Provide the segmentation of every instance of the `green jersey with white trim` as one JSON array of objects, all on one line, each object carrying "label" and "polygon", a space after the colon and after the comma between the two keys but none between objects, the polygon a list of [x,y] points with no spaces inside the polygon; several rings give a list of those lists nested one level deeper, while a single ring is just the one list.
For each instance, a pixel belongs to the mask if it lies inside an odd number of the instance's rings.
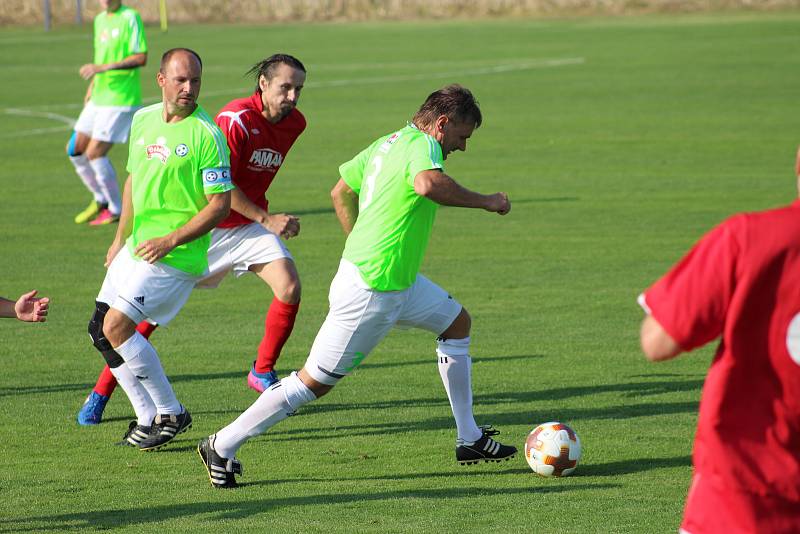
[{"label": "green jersey with white trim", "polygon": [[[138,244],[151,238],[162,237],[183,226],[208,204],[206,195],[223,193],[234,188],[231,178],[228,146],[220,129],[199,105],[190,116],[176,123],[166,123],[162,116],[163,102],[140,109],[134,116],[131,129],[127,170],[132,176],[133,229],[127,243],[132,255]],[[208,268],[207,254],[211,236],[208,234],[177,247],[159,261],[192,275],[202,275]]]},{"label": "green jersey with white trim", "polygon": [[[98,14],[94,20],[94,64],[102,64],[118,62],[131,55],[148,51],[142,21],[137,11],[122,5],[118,10],[112,13],[104,11]],[[97,106],[134,107],[140,106],[142,101],[139,68],[117,69],[95,74],[93,81],[91,100]]]},{"label": "green jersey with white trim", "polygon": [[350,161],[340,166],[340,175],[344,181],[359,197],[359,213],[353,229],[346,241],[343,258],[357,266],[364,280],[371,288],[381,291],[405,290],[414,283],[423,259],[439,204],[415,193],[413,180],[419,172],[432,169],[443,170],[443,158],[440,144],[432,137],[410,124],[405,128],[380,138]]}]

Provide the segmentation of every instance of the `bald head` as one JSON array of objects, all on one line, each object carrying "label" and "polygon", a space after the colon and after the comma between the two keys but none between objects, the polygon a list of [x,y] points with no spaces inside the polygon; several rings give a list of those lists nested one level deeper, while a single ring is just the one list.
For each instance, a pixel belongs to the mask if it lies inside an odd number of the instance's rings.
[{"label": "bald head", "polygon": [[161,66],[157,76],[157,81],[162,90],[162,96],[165,108],[165,112],[168,118],[174,117],[178,120],[191,114],[197,106],[197,100],[200,91],[202,68],[202,62],[198,54],[190,49],[182,48],[176,48],[166,51],[162,57]]}]

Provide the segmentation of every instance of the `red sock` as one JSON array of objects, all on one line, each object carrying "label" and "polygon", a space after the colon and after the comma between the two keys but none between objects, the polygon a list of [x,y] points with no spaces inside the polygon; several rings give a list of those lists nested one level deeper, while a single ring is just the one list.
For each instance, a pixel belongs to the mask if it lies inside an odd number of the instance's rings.
[{"label": "red sock", "polygon": [[264,373],[272,371],[283,347],[291,334],[299,308],[299,304],[287,304],[274,297],[265,318],[265,333],[258,349],[258,355],[255,365],[255,372]]},{"label": "red sock", "polygon": [[[106,365],[97,380],[96,384],[93,389],[96,393],[106,396],[111,396],[117,384],[117,382],[108,365]],[[145,321],[143,321],[137,325],[136,330],[146,338],[149,338],[152,333],[158,326]]]}]

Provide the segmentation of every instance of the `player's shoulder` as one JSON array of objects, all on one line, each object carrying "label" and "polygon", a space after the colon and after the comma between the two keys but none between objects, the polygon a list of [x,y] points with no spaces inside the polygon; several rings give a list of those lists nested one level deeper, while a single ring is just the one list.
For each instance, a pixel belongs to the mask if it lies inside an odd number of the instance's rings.
[{"label": "player's shoulder", "polygon": [[225,112],[239,112],[252,110],[257,111],[252,101],[252,97],[241,97],[233,100],[229,102],[221,108],[220,113]]},{"label": "player's shoulder", "polygon": [[404,137],[407,144],[416,150],[422,151],[428,154],[432,160],[442,159],[441,145],[434,137],[427,133],[410,124],[398,132],[399,137]]},{"label": "player's shoulder", "polygon": [[234,126],[239,126],[245,133],[248,129],[248,127],[259,121],[260,113],[253,103],[251,98],[246,97],[233,100],[224,106],[217,114],[215,118],[216,123],[222,127],[226,128],[230,131]]},{"label": "player's shoulder", "polygon": [[133,116],[133,120],[142,120],[151,116],[156,112],[160,112],[163,108],[163,102],[159,101],[159,102],[141,108],[136,111]]},{"label": "player's shoulder", "polygon": [[212,118],[202,106],[198,105],[194,113],[191,115],[200,126],[205,129],[209,131],[209,133],[215,134],[220,131],[221,131],[219,127]]},{"label": "player's shoulder", "polygon": [[293,128],[301,131],[305,129],[307,125],[306,119],[302,112],[295,107],[284,120],[287,121],[287,125]]}]

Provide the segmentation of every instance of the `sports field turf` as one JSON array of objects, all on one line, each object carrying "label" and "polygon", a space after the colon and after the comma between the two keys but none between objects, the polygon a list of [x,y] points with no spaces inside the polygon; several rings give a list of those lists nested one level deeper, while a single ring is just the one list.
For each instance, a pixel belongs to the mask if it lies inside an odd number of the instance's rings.
[{"label": "sports field turf", "polygon": [[[437,370],[434,339],[422,332],[394,331],[354,374],[327,396],[239,451],[245,470],[241,489],[213,490],[193,449],[199,439],[231,421],[256,398],[245,382],[271,294],[255,277],[228,278],[217,291],[197,291],[175,321],[152,338],[178,394],[195,418],[194,428],[157,453],[114,447],[132,414],[121,391],[110,402],[103,425],[79,428],[74,417],[103,363],[85,334],[114,227],[75,226],[71,219],[90,199],[64,156],[68,118],[76,118],[85,87],[76,70],[91,57],[90,29],[0,29],[0,295],[13,298],[33,287],[52,298],[50,321],[42,326],[0,321],[0,532],[121,529],[130,531],[415,532],[669,533],[677,529],[691,472],[690,454],[698,401],[711,348],[658,366],[646,363],[639,351],[637,294],[669,267],[706,230],[731,213],[785,204],[795,197],[794,156],[798,140],[797,88],[800,84],[800,12],[574,20],[249,26],[180,26],[164,34],[149,26],[150,61],[143,74],[145,96],[156,100],[155,70],[162,51],[175,45],[196,48],[206,64],[201,102],[210,113],[252,89],[252,81],[241,76],[252,63],[278,50],[298,55],[310,70],[300,107],[310,122],[271,190],[271,208],[301,215],[303,232],[289,243],[303,280],[304,298],[296,328],[278,365],[281,373],[300,367],[327,309],[327,292],[344,241],[328,197],[340,164],[377,137],[403,125],[428,93],[451,81],[470,86],[481,102],[485,120],[464,153],[452,154],[446,169],[466,186],[487,192],[507,190],[514,206],[506,218],[479,211],[442,209],[422,270],[460,300],[473,316],[474,385],[477,421],[498,426],[501,440],[522,447],[526,434],[540,421],[570,422],[584,441],[584,457],[574,477],[547,480],[532,475],[521,455],[509,462],[464,468],[453,462],[454,426]],[[118,170],[125,168],[125,150],[111,151]]]}]

